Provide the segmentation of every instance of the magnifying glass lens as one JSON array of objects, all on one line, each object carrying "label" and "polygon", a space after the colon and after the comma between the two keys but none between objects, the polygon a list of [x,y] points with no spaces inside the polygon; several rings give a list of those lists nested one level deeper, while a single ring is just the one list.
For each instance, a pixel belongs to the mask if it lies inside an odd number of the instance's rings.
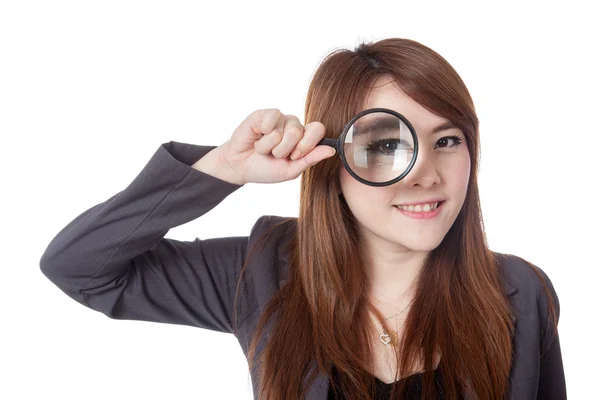
[{"label": "magnifying glass lens", "polygon": [[353,172],[363,179],[375,183],[383,183],[397,178],[407,170],[413,157],[415,144],[410,129],[402,120],[394,115],[383,112],[373,112],[362,116],[355,121],[348,130],[344,142],[344,152],[347,164]]}]

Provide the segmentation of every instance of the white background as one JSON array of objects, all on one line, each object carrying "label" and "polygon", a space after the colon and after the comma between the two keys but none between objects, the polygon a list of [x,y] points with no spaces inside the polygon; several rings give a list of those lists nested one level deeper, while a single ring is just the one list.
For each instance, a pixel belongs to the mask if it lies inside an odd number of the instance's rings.
[{"label": "white background", "polygon": [[[589,399],[597,388],[598,336],[598,213],[599,103],[598,21],[591,2],[504,2],[492,6],[487,2],[339,2],[286,2],[28,1],[4,1],[0,7],[0,129],[2,141],[2,237],[0,397],[4,399],[251,399],[251,386],[245,358],[234,336],[182,326],[110,319],[71,300],[41,274],[39,259],[53,236],[77,215],[126,187],[161,144],[170,140],[219,146],[251,111],[274,107],[303,119],[305,96],[312,73],[326,54],[337,48],[353,48],[361,41],[395,36],[417,40],[440,53],[455,67],[471,91],[481,123],[482,155],[480,186],[486,228],[491,249],[518,255],[540,266],[552,279],[561,301],[560,333],[569,398]],[[203,217],[171,230],[166,236],[182,240],[247,234],[259,215],[298,216],[299,179],[276,185],[247,184]]]}]

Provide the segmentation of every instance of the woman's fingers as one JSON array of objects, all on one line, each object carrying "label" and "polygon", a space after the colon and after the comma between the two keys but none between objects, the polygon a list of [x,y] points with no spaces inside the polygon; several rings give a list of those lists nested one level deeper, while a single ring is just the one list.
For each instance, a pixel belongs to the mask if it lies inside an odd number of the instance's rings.
[{"label": "woman's fingers", "polygon": [[253,129],[264,135],[253,144],[256,152],[262,155],[266,155],[270,153],[273,148],[279,144],[283,136],[283,129],[285,122],[282,118],[282,113],[277,109],[267,109],[264,113],[261,121],[257,125],[258,129]]},{"label": "woman's fingers", "polygon": [[295,149],[292,153],[290,158],[293,160],[296,160],[304,156],[314,149],[317,145],[320,140],[324,138],[325,132],[325,126],[321,122],[315,121],[306,125],[303,137],[297,145]]},{"label": "woman's fingers", "polygon": [[290,115],[284,116],[283,135],[281,141],[271,151],[274,157],[279,158],[284,158],[289,156],[291,152],[295,149],[297,145],[303,138],[305,130],[304,127],[296,116]]}]

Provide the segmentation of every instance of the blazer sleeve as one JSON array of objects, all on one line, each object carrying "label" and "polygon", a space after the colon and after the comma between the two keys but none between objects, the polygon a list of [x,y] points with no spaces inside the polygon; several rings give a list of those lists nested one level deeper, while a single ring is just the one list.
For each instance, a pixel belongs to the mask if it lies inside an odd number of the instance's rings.
[{"label": "blazer sleeve", "polygon": [[[540,349],[540,369],[537,398],[547,400],[562,400],[567,399],[566,385],[561,351],[560,340],[558,332],[555,332],[551,321],[548,317],[548,299],[544,290],[540,287],[539,300],[539,305],[541,326],[546,328],[542,337]],[[551,280],[545,272],[540,268],[538,268],[545,281],[551,293],[553,303],[556,311],[557,323],[560,315],[560,304],[559,299]]]},{"label": "blazer sleeve", "polygon": [[186,325],[224,332],[233,333],[232,322],[233,303],[238,277],[245,257],[248,237],[231,237],[186,241],[163,238],[169,229],[195,219],[206,213],[240,187],[194,169],[191,165],[215,147],[180,143],[172,141],[161,145],[142,170],[125,189],[82,213],[62,229],[51,241],[40,259],[40,268],[44,275],[74,300],[113,319],[127,319]]}]

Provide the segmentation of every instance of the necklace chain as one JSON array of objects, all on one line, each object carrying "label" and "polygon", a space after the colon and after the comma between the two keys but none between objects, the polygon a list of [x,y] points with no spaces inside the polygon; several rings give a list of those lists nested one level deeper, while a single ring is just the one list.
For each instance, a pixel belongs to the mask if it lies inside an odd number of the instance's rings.
[{"label": "necklace chain", "polygon": [[403,310],[399,311],[395,314],[389,317],[385,318],[385,320],[389,320],[389,319],[399,315],[406,311],[411,304],[412,302],[408,304]]},{"label": "necklace chain", "polygon": [[[382,324],[382,332],[379,336],[383,344],[388,345],[393,342],[394,344],[397,340],[397,336],[398,336],[397,332],[393,330],[389,333],[386,330],[384,324]],[[391,316],[383,319],[386,320],[386,321],[405,312],[412,303],[412,299],[407,306],[402,310]]]}]

